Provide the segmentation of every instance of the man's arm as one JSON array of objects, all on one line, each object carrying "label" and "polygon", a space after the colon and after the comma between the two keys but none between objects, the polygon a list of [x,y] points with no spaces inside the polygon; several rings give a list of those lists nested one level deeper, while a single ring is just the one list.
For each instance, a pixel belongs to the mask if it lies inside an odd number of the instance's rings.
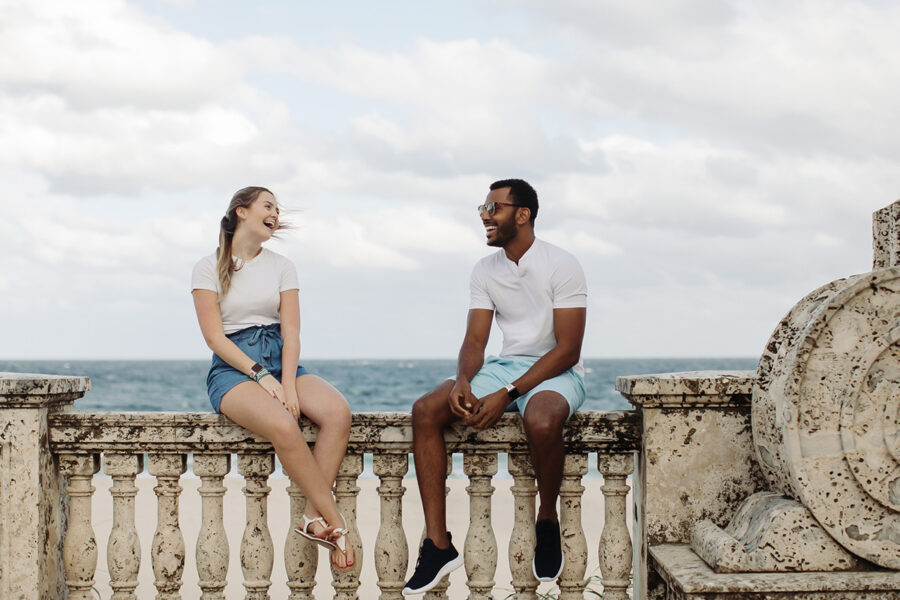
[{"label": "man's arm", "polygon": [[[537,361],[519,378],[512,382],[521,394],[525,394],[544,381],[560,375],[578,363],[580,357],[586,320],[586,308],[562,308],[554,310],[554,328],[557,344]],[[504,388],[481,398],[477,405],[481,410],[477,414],[473,414],[466,422],[476,429],[485,429],[494,425],[500,417],[510,401],[508,393]]]},{"label": "man's arm", "polygon": [[494,311],[486,309],[470,309],[468,313],[466,333],[459,352],[458,358],[456,382],[451,391],[449,399],[451,411],[460,418],[467,418],[477,409],[478,399],[472,395],[469,383],[481,367],[484,360],[484,353],[489,337]]},{"label": "man's arm", "polygon": [[554,310],[554,329],[557,342],[556,346],[546,353],[525,373],[513,383],[521,394],[525,394],[544,381],[560,375],[577,364],[580,358],[586,320],[586,308],[562,308]]}]

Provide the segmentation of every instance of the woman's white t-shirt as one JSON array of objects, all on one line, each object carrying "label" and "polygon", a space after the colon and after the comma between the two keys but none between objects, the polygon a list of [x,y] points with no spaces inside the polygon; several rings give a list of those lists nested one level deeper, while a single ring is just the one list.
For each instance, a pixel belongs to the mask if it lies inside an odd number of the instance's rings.
[{"label": "woman's white t-shirt", "polygon": [[[290,260],[279,254],[264,248],[257,256],[243,264],[233,272],[230,290],[219,303],[225,335],[253,326],[262,326],[280,322],[280,292],[299,288],[296,269]],[[191,283],[192,291],[198,289],[210,290],[220,294],[216,265],[216,254],[214,253],[197,262],[193,269]]]}]

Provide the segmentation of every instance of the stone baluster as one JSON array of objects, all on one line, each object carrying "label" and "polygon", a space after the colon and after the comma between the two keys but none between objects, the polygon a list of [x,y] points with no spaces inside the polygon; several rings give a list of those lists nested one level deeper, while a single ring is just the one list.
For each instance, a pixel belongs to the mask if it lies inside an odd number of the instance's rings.
[{"label": "stone baluster", "polygon": [[627,593],[632,567],[632,543],[626,519],[626,499],[629,489],[626,478],[634,470],[634,458],[632,454],[605,455],[599,453],[597,466],[604,478],[604,484],[601,488],[604,496],[605,512],[604,528],[601,535],[599,547],[599,561],[604,591],[603,596],[605,600],[625,600],[629,597]]},{"label": "stone baluster", "polygon": [[344,458],[337,474],[335,488],[335,496],[337,507],[345,519],[348,531],[346,544],[354,549],[355,561],[352,567],[342,571],[335,569],[332,564],[334,596],[335,600],[356,600],[359,583],[359,578],[363,557],[361,539],[356,525],[357,507],[357,500],[360,489],[357,485],[357,480],[363,469],[363,454],[347,454]]},{"label": "stone baluster", "polygon": [[[438,584],[430,591],[425,594],[424,600],[446,600],[447,596],[447,591],[450,585],[449,574],[444,576]],[[448,478],[452,472],[453,463],[452,458],[452,454],[447,455],[446,472]],[[419,548],[428,533],[424,528],[419,544]],[[445,486],[445,501],[449,494],[450,490],[449,486]],[[459,548],[459,540],[457,540],[456,547]]]},{"label": "stone baluster", "polygon": [[509,470],[514,479],[514,484],[511,489],[514,499],[514,523],[510,538],[508,555],[512,579],[511,583],[516,593],[516,599],[537,599],[536,590],[538,582],[534,576],[532,566],[536,542],[535,531],[535,498],[537,490],[533,469],[529,455],[525,453],[509,454]]},{"label": "stone baluster", "polygon": [[135,521],[135,499],[138,490],[135,484],[135,477],[143,468],[143,454],[106,454],[103,458],[104,471],[112,478],[113,484],[110,490],[113,500],[113,523],[107,546],[107,562],[110,578],[110,585],[113,590],[112,600],[136,600],[137,579],[141,560],[141,549]]},{"label": "stone baluster", "polygon": [[[93,600],[94,596],[92,589],[97,562],[97,549],[95,536],[91,521],[91,511],[92,495],[95,490],[91,481],[93,476],[99,469],[99,457],[95,455],[61,455],[60,460],[60,471],[70,479],[66,490],[69,496],[69,524],[63,547],[63,559],[65,567],[66,585],[69,591],[68,598],[72,600]],[[4,570],[8,567],[3,565]]]},{"label": "stone baluster", "polygon": [[585,489],[580,480],[587,472],[587,456],[583,454],[567,454],[565,458],[562,483],[560,491],[560,523],[562,538],[562,548],[565,559],[564,567],[559,579],[560,594],[558,600],[579,600],[583,598],[584,579],[587,562],[587,545],[581,519],[582,496]]},{"label": "stone baluster", "polygon": [[240,556],[246,592],[245,600],[267,600],[274,560],[274,547],[268,526],[267,513],[267,498],[271,489],[267,484],[268,477],[274,470],[274,454],[238,454],[238,471],[245,479],[243,490],[246,502],[246,523],[241,543]]},{"label": "stone baluster", "polygon": [[[307,504],[307,500],[297,485],[292,480],[287,489],[290,500],[290,509],[289,530],[286,538],[284,552],[284,559],[287,576],[287,584],[290,591],[289,600],[314,600],[313,589],[316,583],[315,578],[318,564],[319,546],[299,535],[294,529],[302,524],[302,518]],[[283,474],[288,474],[283,468]]]},{"label": "stone baluster", "polygon": [[382,592],[380,596],[380,600],[401,600],[408,560],[408,548],[402,522],[402,497],[405,490],[401,480],[408,470],[408,454],[376,454],[373,458],[373,471],[381,479],[381,484],[377,489],[380,500],[381,514],[380,525],[375,546],[375,566],[378,577],[378,585]]},{"label": "stone baluster", "polygon": [[494,577],[497,564],[497,544],[491,521],[491,499],[494,488],[491,484],[491,477],[497,473],[497,457],[496,453],[486,454],[466,453],[464,457],[464,473],[469,477],[470,483],[466,488],[470,501],[470,523],[465,542],[464,559],[470,593],[469,600],[488,599],[492,597],[491,592],[495,584]]},{"label": "stone baluster", "polygon": [[198,584],[202,591],[201,600],[225,600],[224,591],[227,581],[227,574],[229,559],[229,547],[224,525],[223,501],[225,493],[224,478],[231,468],[231,454],[219,455],[195,454],[193,468],[195,475],[201,478],[201,485],[198,490],[201,497],[201,527],[198,535],[195,553],[199,581]]},{"label": "stone baluster", "polygon": [[186,455],[178,454],[149,454],[149,473],[157,478],[157,484],[154,488],[157,498],[157,526],[151,546],[151,555],[158,600],[181,600],[180,591],[185,559],[185,546],[179,523],[179,498],[182,488],[179,483],[180,476],[186,471]]}]

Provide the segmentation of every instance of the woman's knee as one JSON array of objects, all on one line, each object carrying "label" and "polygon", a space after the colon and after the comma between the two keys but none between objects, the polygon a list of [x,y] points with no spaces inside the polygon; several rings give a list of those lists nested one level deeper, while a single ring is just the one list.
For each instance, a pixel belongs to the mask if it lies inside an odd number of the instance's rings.
[{"label": "woman's knee", "polygon": [[289,448],[306,442],[298,423],[286,413],[284,417],[278,419],[270,425],[266,435],[275,448]]},{"label": "woman's knee", "polygon": [[343,396],[339,395],[339,398],[329,406],[329,409],[325,416],[324,422],[320,424],[320,427],[334,429],[340,431],[349,433],[352,420],[352,414],[349,405]]}]

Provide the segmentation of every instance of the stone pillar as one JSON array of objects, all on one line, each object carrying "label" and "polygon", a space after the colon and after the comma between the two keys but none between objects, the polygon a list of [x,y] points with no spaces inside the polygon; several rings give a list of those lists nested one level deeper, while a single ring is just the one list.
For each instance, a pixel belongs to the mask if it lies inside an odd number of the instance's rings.
[{"label": "stone pillar", "polygon": [[62,598],[65,592],[61,547],[66,525],[67,497],[56,459],[49,453],[47,415],[52,412],[67,410],[91,387],[88,377],[70,377],[2,372],[0,376],[0,597],[25,599]]},{"label": "stone pillar", "polygon": [[740,501],[755,492],[766,489],[767,485],[756,463],[751,425],[751,399],[756,373],[752,371],[720,372],[716,371],[621,377],[616,378],[616,389],[642,413],[642,434],[640,458],[632,484],[634,492],[634,541],[635,565],[633,596],[635,600],[661,598],[665,590],[657,574],[647,569],[650,547],[665,543],[690,543],[693,524],[707,518],[723,528],[730,521]]},{"label": "stone pillar", "polygon": [[900,200],[873,213],[873,270],[888,267],[900,265]]}]

